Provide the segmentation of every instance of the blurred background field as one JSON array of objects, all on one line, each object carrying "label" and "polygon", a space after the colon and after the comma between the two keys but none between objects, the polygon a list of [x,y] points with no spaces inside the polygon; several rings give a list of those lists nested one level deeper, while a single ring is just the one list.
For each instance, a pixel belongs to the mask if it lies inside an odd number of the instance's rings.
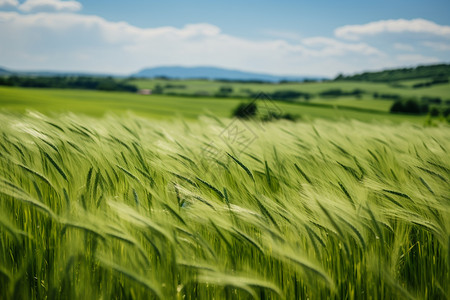
[{"label": "blurred background field", "polygon": [[[391,120],[395,122],[409,121],[418,123],[423,122],[427,115],[446,118],[450,107],[450,84],[447,76],[439,83],[426,85],[433,80],[426,73],[427,77],[392,81],[384,78],[384,82],[356,81],[351,78],[308,82],[258,82],[194,79],[179,80],[166,78],[162,79],[146,79],[124,78],[108,79],[118,85],[125,84],[135,90],[132,91],[108,91],[108,89],[93,90],[82,86],[78,89],[38,88],[32,86],[42,85],[39,78],[31,77],[28,82],[11,83],[0,88],[0,104],[3,109],[22,111],[28,108],[44,112],[58,112],[71,111],[100,116],[109,110],[118,113],[129,110],[138,114],[158,118],[181,116],[188,118],[195,118],[205,113],[211,113],[221,117],[230,117],[233,109],[239,102],[248,102],[255,99],[262,93],[277,103],[281,110],[307,118],[329,118],[333,119],[346,118],[365,120]],[[390,113],[394,103],[409,100],[413,100],[420,105],[427,105],[426,111]],[[51,78],[44,83],[52,88]],[[138,92],[149,93],[143,96]],[[90,78],[94,81],[102,79]]]}]

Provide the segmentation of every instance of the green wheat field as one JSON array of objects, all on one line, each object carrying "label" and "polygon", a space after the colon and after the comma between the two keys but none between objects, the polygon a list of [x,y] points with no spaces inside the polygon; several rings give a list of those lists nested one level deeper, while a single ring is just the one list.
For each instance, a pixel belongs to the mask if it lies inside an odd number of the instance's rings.
[{"label": "green wheat field", "polygon": [[396,124],[382,121],[332,120],[316,119],[296,122],[284,121],[271,122],[243,121],[238,124],[250,130],[252,139],[243,139],[223,130],[233,125],[233,119],[202,116],[197,121],[183,118],[158,120],[132,114],[92,116],[75,113],[42,114],[37,112],[3,111],[0,115],[0,299],[440,299],[447,299],[450,294],[450,130],[444,122],[429,127],[407,122]]}]

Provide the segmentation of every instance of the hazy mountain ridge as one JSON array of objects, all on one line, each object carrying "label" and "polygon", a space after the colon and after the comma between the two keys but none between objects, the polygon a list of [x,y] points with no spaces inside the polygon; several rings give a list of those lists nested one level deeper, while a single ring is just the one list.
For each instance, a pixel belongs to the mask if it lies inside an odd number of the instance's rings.
[{"label": "hazy mountain ridge", "polygon": [[0,76],[11,75],[12,73],[6,69],[0,67]]},{"label": "hazy mountain ridge", "polygon": [[8,75],[48,77],[57,76],[78,76],[101,77],[117,77],[121,78],[130,77],[147,78],[164,77],[172,79],[199,79],[249,81],[279,82],[284,80],[289,81],[320,80],[329,79],[325,77],[313,76],[287,76],[258,73],[214,67],[202,67],[162,66],[164,67],[145,68],[135,73],[119,75],[83,72],[49,71],[17,71],[0,67],[0,76],[4,76]]},{"label": "hazy mountain ridge", "polygon": [[157,77],[164,77],[176,79],[194,79],[198,78],[216,80],[231,80],[254,81],[261,81],[278,82],[284,80],[291,81],[318,80],[324,79],[326,77],[310,76],[291,76],[275,75],[260,73],[250,72],[214,67],[189,67],[174,66],[170,67],[164,67],[146,68],[132,75],[134,77],[152,78]]}]

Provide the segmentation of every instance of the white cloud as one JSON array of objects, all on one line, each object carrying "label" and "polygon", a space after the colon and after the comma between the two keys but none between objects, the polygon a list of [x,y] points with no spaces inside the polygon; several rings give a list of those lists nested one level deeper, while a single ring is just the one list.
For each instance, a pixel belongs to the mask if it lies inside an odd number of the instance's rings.
[{"label": "white cloud", "polygon": [[302,37],[299,33],[290,31],[269,30],[268,30],[263,30],[262,33],[268,36],[282,39],[287,40],[299,41],[303,38]]},{"label": "white cloud", "polygon": [[303,40],[303,44],[317,50],[311,54],[318,56],[336,56],[343,55],[347,53],[351,53],[367,55],[382,55],[382,52],[364,43],[359,43],[355,44],[342,42],[334,39],[322,37],[315,37],[311,38],[307,38]]},{"label": "white cloud", "polygon": [[408,44],[400,43],[394,43],[394,45],[393,46],[395,50],[404,51],[406,51],[411,52],[415,50],[413,46]]},{"label": "white cloud", "polygon": [[424,64],[429,64],[441,62],[438,58],[434,57],[430,57],[419,54],[402,54],[396,56],[397,60],[402,63],[413,65]]},{"label": "white cloud", "polygon": [[[334,75],[342,71],[343,67],[359,66],[382,56],[380,51],[364,43],[350,43],[322,37],[310,38],[292,42],[281,39],[255,40],[245,39],[223,33],[216,26],[209,24],[193,24],[178,28],[173,27],[141,28],[133,26],[125,22],[110,22],[98,16],[66,13],[49,13],[21,14],[14,12],[0,12],[0,63],[12,68],[70,70],[122,73],[126,74],[148,66],[171,65],[211,65],[252,71],[285,74]],[[352,63],[345,63],[349,58]]]},{"label": "white cloud", "polygon": [[372,36],[385,33],[406,33],[425,34],[435,36],[439,36],[447,38],[450,38],[450,26],[439,25],[433,22],[422,19],[404,20],[406,19],[398,19],[396,20],[383,20],[360,25],[348,25],[335,29],[335,36],[341,38],[351,40],[358,40],[364,36]]},{"label": "white cloud", "polygon": [[422,43],[425,46],[434,49],[432,50],[441,51],[450,51],[450,43],[436,42],[426,41]]},{"label": "white cloud", "polygon": [[[142,28],[131,25],[125,22],[110,22],[98,16],[60,12],[56,13],[39,13],[23,14],[16,12],[0,12],[0,66],[19,69],[46,69],[70,71],[82,71],[129,74],[145,67],[168,65],[182,65],[187,66],[210,65],[252,71],[279,74],[297,74],[334,76],[340,72],[348,73],[366,70],[406,66],[417,64],[433,63],[450,60],[449,53],[444,51],[448,45],[446,37],[436,37],[425,39],[396,39],[396,43],[381,43],[381,48],[375,48],[379,39],[373,37],[370,42],[340,40],[336,38],[320,37],[303,38],[295,35],[257,40],[246,39],[224,33],[216,26],[204,23],[189,24],[181,28],[170,27]],[[396,51],[407,51],[411,53],[398,55],[392,54],[392,45]],[[442,51],[437,53],[432,51],[433,47]]]},{"label": "white cloud", "polygon": [[65,1],[57,0],[28,0],[19,6],[19,10],[26,12],[47,11],[56,11],[75,12],[81,10],[82,6],[80,2],[72,0]]},{"label": "white cloud", "polygon": [[0,7],[15,7],[19,5],[19,4],[18,0],[0,0]]}]

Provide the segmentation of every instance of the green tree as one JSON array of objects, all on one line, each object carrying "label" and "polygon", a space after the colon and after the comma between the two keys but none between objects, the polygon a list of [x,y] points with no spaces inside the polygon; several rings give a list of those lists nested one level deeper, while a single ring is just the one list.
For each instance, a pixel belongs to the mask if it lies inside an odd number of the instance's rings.
[{"label": "green tree", "polygon": [[233,112],[232,116],[235,117],[243,119],[248,119],[253,117],[256,116],[257,112],[257,106],[255,102],[251,102],[249,103],[240,103],[233,111]]},{"label": "green tree", "polygon": [[164,91],[162,87],[160,86],[162,85],[157,84],[152,91],[153,94],[163,94],[163,90]]}]

